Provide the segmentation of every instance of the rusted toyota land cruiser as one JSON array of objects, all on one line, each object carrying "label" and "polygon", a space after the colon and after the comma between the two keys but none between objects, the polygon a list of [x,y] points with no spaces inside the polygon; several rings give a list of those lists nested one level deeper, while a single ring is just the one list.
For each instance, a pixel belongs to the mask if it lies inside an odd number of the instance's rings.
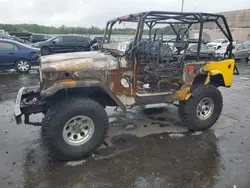
[{"label": "rusted toyota land cruiser", "polygon": [[[223,102],[221,93],[218,89],[219,86],[230,87],[232,83],[235,62],[232,58],[233,40],[225,16],[207,13],[189,13],[153,11],[129,15],[111,20],[107,22],[104,38],[99,51],[70,53],[60,54],[40,57],[39,64],[40,87],[34,88],[21,88],[17,96],[14,112],[17,124],[21,124],[23,114],[25,124],[42,125],[42,135],[47,144],[50,151],[55,157],[61,160],[77,160],[89,155],[102,144],[108,129],[109,123],[105,108],[107,106],[119,106],[122,110],[135,105],[143,105],[161,103],[177,103],[179,115],[183,122],[192,130],[205,130],[212,126],[220,116],[222,110]],[[202,49],[202,42],[203,27],[209,22],[214,22],[229,41],[229,45],[223,59],[217,59],[212,55],[204,55]],[[122,23],[130,25],[136,24],[133,37],[123,41],[113,42],[115,36],[111,32]],[[189,49],[191,41],[190,35],[192,26],[199,27],[199,36],[195,51]],[[41,123],[37,122],[30,122],[29,115],[43,112],[44,117]],[[166,28],[171,29],[176,36],[168,40],[164,34]]]}]

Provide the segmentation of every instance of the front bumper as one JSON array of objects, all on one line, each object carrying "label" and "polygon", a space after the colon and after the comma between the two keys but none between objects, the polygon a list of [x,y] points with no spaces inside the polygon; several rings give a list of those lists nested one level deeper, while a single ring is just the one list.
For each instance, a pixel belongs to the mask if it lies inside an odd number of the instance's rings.
[{"label": "front bumper", "polygon": [[44,112],[44,111],[46,108],[46,103],[42,100],[40,96],[40,92],[38,87],[32,87],[26,88],[28,87],[22,87],[19,91],[16,98],[14,109],[14,114],[15,120],[17,124],[21,124],[22,122],[22,115],[24,115],[24,123],[33,125],[38,126],[41,124],[37,122],[34,123],[29,121],[29,117],[32,113],[33,114]]}]

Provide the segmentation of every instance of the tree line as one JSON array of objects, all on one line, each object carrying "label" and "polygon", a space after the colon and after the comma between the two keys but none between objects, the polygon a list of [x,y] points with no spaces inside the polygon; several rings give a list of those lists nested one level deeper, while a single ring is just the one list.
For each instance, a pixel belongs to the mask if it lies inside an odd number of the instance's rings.
[{"label": "tree line", "polygon": [[[0,29],[3,29],[9,32],[19,32],[23,31],[28,32],[46,34],[103,34],[105,30],[104,28],[100,28],[95,26],[89,27],[91,28],[79,27],[70,27],[63,25],[60,27],[49,26],[45,26],[34,24],[0,24]],[[135,34],[136,30],[137,29],[129,28],[115,28],[112,30],[112,34],[123,34],[130,35]],[[174,34],[174,32],[171,27],[167,26],[167,27],[162,28],[163,32],[163,34],[170,35]],[[144,29],[144,34],[148,34],[148,29]]]}]

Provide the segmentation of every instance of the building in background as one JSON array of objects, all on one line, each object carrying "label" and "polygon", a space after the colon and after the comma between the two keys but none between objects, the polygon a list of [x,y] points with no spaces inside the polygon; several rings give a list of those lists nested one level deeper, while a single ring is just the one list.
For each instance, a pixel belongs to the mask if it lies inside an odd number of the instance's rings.
[{"label": "building in background", "polygon": [[[232,34],[235,41],[243,41],[250,40],[250,9],[244,9],[246,10],[241,10],[218,13],[224,15],[226,18]],[[209,36],[210,40],[212,40],[220,38],[225,38],[225,37],[217,27],[215,23],[208,23],[204,25],[204,34],[205,36]],[[197,32],[198,32],[199,25],[193,25],[192,28],[191,33],[190,31],[192,37],[195,37]]]}]

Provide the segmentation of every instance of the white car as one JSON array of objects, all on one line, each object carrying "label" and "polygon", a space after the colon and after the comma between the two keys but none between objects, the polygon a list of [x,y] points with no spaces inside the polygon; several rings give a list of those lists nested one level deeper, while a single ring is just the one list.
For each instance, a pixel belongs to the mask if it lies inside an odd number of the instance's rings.
[{"label": "white car", "polygon": [[[247,44],[240,43],[235,45],[234,44],[234,48],[232,52],[233,57],[235,60],[239,60],[244,59],[248,61],[250,61],[250,50],[249,46],[245,45]],[[221,49],[216,50],[215,54],[217,58],[218,57],[223,58],[226,52],[227,45],[220,48]]]},{"label": "white car", "polygon": [[225,46],[229,45],[229,41],[226,39],[217,39],[209,43],[207,43],[207,45],[208,47],[213,49],[216,50],[224,46]]}]

